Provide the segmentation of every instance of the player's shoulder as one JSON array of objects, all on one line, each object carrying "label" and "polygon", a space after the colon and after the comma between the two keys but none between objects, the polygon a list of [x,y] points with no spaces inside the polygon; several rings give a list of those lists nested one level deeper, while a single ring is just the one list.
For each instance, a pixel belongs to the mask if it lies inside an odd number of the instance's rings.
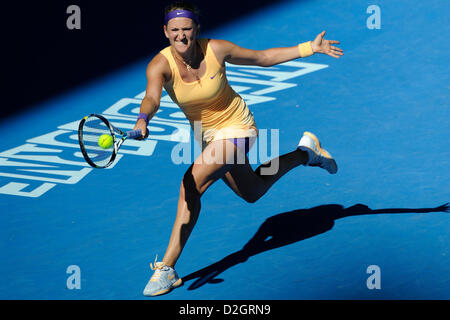
[{"label": "player's shoulder", "polygon": [[165,56],[160,52],[161,53],[156,54],[150,61],[148,65],[148,68],[152,67],[153,68],[164,68],[165,66],[169,66],[169,62]]},{"label": "player's shoulder", "polygon": [[147,73],[160,73],[164,75],[165,77],[169,76],[170,78],[171,71],[169,62],[165,56],[161,53],[157,53],[151,60],[148,64],[147,69]]},{"label": "player's shoulder", "polygon": [[236,46],[236,45],[231,42],[227,40],[217,39],[210,39],[209,44],[216,57],[217,61],[219,61],[220,64],[224,65],[224,62],[228,56],[230,56],[231,53]]},{"label": "player's shoulder", "polygon": [[209,39],[209,44],[213,49],[214,50],[222,50],[227,49],[234,45],[233,43],[227,40],[219,39]]}]

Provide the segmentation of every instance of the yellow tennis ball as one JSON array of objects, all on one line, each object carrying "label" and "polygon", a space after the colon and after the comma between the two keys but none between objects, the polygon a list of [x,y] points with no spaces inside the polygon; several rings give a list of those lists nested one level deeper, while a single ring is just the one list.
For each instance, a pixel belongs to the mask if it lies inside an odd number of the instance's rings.
[{"label": "yellow tennis ball", "polygon": [[105,134],[104,134],[99,137],[98,144],[101,148],[106,149],[110,148],[111,147],[113,143],[113,139],[111,135]]}]

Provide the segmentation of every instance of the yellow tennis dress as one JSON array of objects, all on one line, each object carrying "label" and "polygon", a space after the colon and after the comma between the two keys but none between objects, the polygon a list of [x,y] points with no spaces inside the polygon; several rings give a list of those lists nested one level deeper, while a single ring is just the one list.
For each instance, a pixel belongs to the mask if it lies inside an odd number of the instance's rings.
[{"label": "yellow tennis dress", "polygon": [[185,82],[181,77],[176,63],[169,46],[159,52],[164,55],[168,61],[170,65],[172,76],[170,80],[165,84],[165,88],[171,98],[180,108],[184,113],[189,121],[193,130],[201,124],[201,143],[203,147],[212,141],[223,139],[235,138],[256,137],[258,133],[257,127],[253,116],[243,98],[232,89],[227,80],[225,67],[219,64],[216,57],[209,44],[209,39],[198,39],[198,43],[202,50],[206,64],[206,72],[198,81],[190,82]]}]

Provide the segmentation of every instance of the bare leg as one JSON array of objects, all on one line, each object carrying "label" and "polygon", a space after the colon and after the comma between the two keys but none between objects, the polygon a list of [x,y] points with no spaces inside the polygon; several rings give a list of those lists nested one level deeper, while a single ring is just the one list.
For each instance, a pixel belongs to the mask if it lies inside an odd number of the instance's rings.
[{"label": "bare leg", "polygon": [[[210,185],[223,176],[230,169],[235,150],[231,141],[221,140],[210,143],[186,172],[181,183],[180,192],[176,217],[168,247],[164,256],[163,261],[167,266],[173,267],[176,263],[198,218],[201,205],[200,200],[201,196],[207,189]],[[221,152],[215,152],[216,149]]]},{"label": "bare leg", "polygon": [[192,165],[186,173],[181,184],[178,203],[177,213],[168,247],[164,256],[163,261],[167,266],[173,267],[182,251],[193,228],[198,218],[201,206],[200,199],[200,194],[197,189],[192,175]]},{"label": "bare leg", "polygon": [[[223,178],[226,184],[239,196],[245,200],[252,203],[256,201],[264,195],[276,181],[277,181],[285,174],[297,166],[306,164],[308,157],[306,152],[299,150],[295,150],[295,151],[282,155],[266,163],[261,165],[254,171],[247,160],[245,164],[233,165]],[[278,162],[278,170],[272,174],[264,174],[264,168],[271,167],[274,160]]]},{"label": "bare leg", "polygon": [[[174,267],[189,237],[198,218],[201,206],[200,199],[202,195],[212,183],[221,178],[239,195],[249,202],[253,202],[260,198],[278,179],[290,170],[307,162],[307,153],[299,150],[285,154],[262,165],[254,171],[249,164],[247,157],[245,164],[232,164],[239,151],[233,143],[227,140],[221,140],[210,143],[199,157],[187,171],[184,176],[181,185],[176,219],[172,231],[171,237],[163,261],[167,266]],[[260,174],[263,168],[270,166],[271,161],[279,161],[278,171],[271,175]],[[221,152],[213,152],[217,149]]]}]

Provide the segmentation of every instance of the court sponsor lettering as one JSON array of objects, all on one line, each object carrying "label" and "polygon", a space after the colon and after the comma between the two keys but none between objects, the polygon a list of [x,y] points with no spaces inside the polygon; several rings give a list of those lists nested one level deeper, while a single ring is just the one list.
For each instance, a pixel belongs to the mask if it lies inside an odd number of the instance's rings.
[{"label": "court sponsor lettering", "polygon": [[[78,138],[78,125],[80,120],[84,115],[80,115],[79,119],[66,123],[58,125],[55,130],[26,140],[24,144],[0,152],[0,194],[37,198],[48,192],[58,185],[76,184],[97,169],[93,169],[85,162],[79,149]],[[229,82],[233,89],[243,97],[249,106],[256,105],[251,111],[255,112],[266,103],[277,99],[276,93],[297,86],[297,83],[288,81],[290,80],[328,67],[327,65],[292,61],[268,68],[244,66],[227,65],[227,74]],[[125,141],[113,165],[105,170],[111,170],[125,157],[135,156],[150,157],[154,155],[158,143],[171,143],[175,145],[194,144],[192,134],[191,124],[170,97],[163,91],[159,110],[150,122],[148,127],[150,134],[147,140],[139,141],[130,139]],[[101,113],[117,127],[124,131],[133,129],[145,91],[141,92],[134,97],[123,97]],[[255,161],[259,157],[260,162],[268,160],[267,149],[257,146],[248,155],[250,161]],[[279,168],[275,165],[266,169],[268,175]],[[278,133],[275,128],[269,135],[278,139]],[[194,155],[200,153],[200,147],[194,150]],[[180,163],[184,163],[185,159],[182,153]],[[278,151],[271,149],[271,156]]]}]

